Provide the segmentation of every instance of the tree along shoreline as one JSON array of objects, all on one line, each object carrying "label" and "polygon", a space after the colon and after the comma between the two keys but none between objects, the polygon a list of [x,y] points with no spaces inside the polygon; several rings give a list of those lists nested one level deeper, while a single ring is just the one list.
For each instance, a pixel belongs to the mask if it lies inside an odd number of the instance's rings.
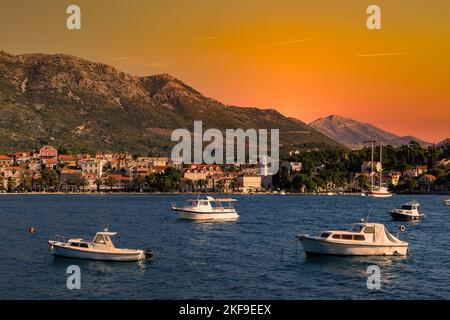
[{"label": "tree along shoreline", "polygon": [[[26,195],[30,196],[37,195],[74,195],[97,196],[120,195],[130,195],[153,196],[157,196],[172,195],[176,196],[197,195],[224,195],[231,196],[229,195],[250,196],[268,196],[272,195],[277,196],[287,196],[291,195],[296,196],[330,196],[326,192],[318,193],[299,193],[290,192],[285,194],[266,192],[245,193],[239,192],[230,193],[218,192],[141,192],[131,191],[93,192],[59,192],[8,192],[0,193],[0,196],[22,196]],[[443,196],[450,195],[450,191],[405,191],[394,193],[394,195],[441,195]],[[362,196],[361,195],[360,191],[355,193],[345,193],[335,194],[331,196]]]}]

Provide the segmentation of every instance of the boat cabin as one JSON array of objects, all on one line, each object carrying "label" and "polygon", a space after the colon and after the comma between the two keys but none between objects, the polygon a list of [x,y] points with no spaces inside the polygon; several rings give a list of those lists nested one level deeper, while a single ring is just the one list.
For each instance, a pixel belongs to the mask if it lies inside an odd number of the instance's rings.
[{"label": "boat cabin", "polygon": [[82,239],[72,239],[68,240],[67,245],[74,248],[82,248],[86,249],[100,247],[107,248],[115,248],[115,247],[110,237],[111,237],[117,234],[113,232],[98,232],[95,236],[93,240],[94,241],[88,242],[90,241],[85,241]]},{"label": "boat cabin", "polygon": [[401,209],[403,210],[414,211],[412,210],[416,211],[415,210],[419,211],[419,209],[420,205],[416,202],[409,202],[407,203],[402,205]]},{"label": "boat cabin", "polygon": [[186,207],[186,208],[195,209],[201,211],[213,211],[225,209],[234,209],[234,205],[232,204],[237,200],[229,198],[216,199],[211,197],[208,197],[205,199],[188,200]]},{"label": "boat cabin", "polygon": [[335,241],[342,242],[340,241],[372,242],[387,241],[387,240],[395,242],[395,238],[385,229],[384,225],[380,224],[372,223],[356,223],[351,225],[348,231],[344,231],[328,230],[321,233],[318,237],[326,240]]}]

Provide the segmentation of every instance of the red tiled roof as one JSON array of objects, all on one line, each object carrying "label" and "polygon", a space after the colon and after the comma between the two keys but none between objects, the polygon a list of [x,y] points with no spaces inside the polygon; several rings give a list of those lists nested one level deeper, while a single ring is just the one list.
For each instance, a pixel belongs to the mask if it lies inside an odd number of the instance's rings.
[{"label": "red tiled roof", "polygon": [[151,166],[152,170],[159,171],[163,171],[169,167],[165,166],[152,166],[152,168]]},{"label": "red tiled roof", "polygon": [[25,169],[21,167],[18,167],[11,166],[4,168],[9,171],[24,171]]},{"label": "red tiled roof", "polygon": [[0,160],[12,160],[12,158],[6,155],[0,155]]},{"label": "red tiled roof", "polygon": [[118,174],[108,174],[107,177],[111,177],[116,180],[121,181],[131,181],[131,177],[127,176],[125,176]]},{"label": "red tiled roof", "polygon": [[58,158],[62,161],[76,161],[78,159],[77,156],[73,155],[59,155]]},{"label": "red tiled roof", "polygon": [[65,168],[61,170],[61,174],[77,174],[78,172],[80,175],[82,171],[80,170]]}]

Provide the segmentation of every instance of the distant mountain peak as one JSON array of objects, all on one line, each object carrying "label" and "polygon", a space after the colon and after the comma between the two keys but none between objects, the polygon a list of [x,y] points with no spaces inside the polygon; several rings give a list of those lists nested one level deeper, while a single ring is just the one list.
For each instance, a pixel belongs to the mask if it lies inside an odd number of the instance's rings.
[{"label": "distant mountain peak", "polygon": [[361,122],[338,115],[331,115],[324,118],[318,119],[309,124],[312,127],[333,139],[343,144],[352,149],[359,149],[364,147],[364,141],[373,140],[382,141],[384,144],[396,146],[407,144],[412,140],[416,141],[424,145],[429,145],[429,143],[416,138],[412,136],[401,137],[376,127],[368,123]]}]

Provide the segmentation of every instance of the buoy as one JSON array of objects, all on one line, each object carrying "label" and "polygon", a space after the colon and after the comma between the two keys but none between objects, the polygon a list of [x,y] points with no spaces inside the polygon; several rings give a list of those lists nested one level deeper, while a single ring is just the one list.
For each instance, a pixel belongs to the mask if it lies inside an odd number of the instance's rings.
[{"label": "buoy", "polygon": [[30,227],[29,226],[28,231],[29,234],[33,234],[37,231],[35,227]]}]

